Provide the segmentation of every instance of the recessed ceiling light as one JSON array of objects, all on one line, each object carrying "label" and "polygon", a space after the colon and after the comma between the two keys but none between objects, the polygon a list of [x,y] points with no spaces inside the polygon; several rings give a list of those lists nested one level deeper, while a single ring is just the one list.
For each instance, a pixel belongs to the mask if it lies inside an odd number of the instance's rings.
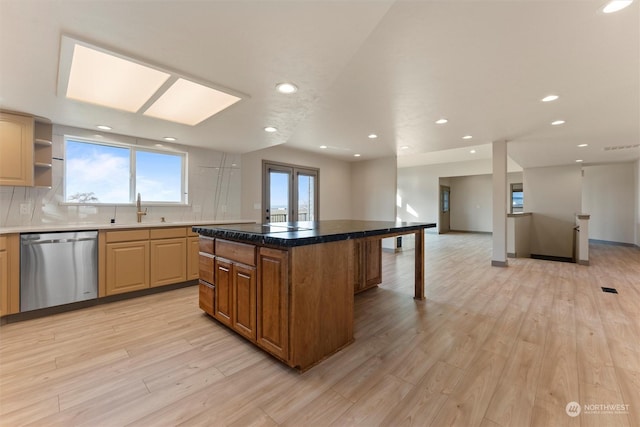
[{"label": "recessed ceiling light", "polygon": [[163,147],[163,144],[159,143],[156,143],[155,146],[158,147]]},{"label": "recessed ceiling light", "polygon": [[466,135],[462,137],[462,139],[467,140],[474,138],[470,135]]},{"label": "recessed ceiling light", "polygon": [[96,127],[99,129],[107,131],[113,129],[109,126],[105,125],[97,125]]},{"label": "recessed ceiling light", "polygon": [[170,74],[158,70],[106,52],[75,43],[73,49],[66,90],[66,98],[130,112],[137,112],[148,100],[169,78]]},{"label": "recessed ceiling light", "polygon": [[576,160],[577,163],[581,163],[584,161],[581,159]]},{"label": "recessed ceiling light", "polygon": [[477,150],[474,149],[470,150],[471,155],[472,154],[475,154],[477,152],[475,151]]},{"label": "recessed ceiling light", "polygon": [[541,99],[542,102],[549,102],[557,100],[560,97],[556,95],[548,95]]},{"label": "recessed ceiling light", "polygon": [[318,148],[325,149],[328,147],[326,145],[322,145]]},{"label": "recessed ceiling light", "polygon": [[172,142],[178,140],[174,137],[164,137],[163,139],[167,141]]},{"label": "recessed ceiling light", "polygon": [[633,1],[634,0],[612,0],[605,5],[602,10],[605,13],[613,13],[621,10],[629,6]]},{"label": "recessed ceiling light", "polygon": [[556,120],[552,122],[551,121],[551,125],[554,125],[555,126],[564,124],[566,122],[563,120]]},{"label": "recessed ceiling light", "polygon": [[402,150],[406,150],[410,148],[409,146],[405,145],[403,146],[401,146],[400,149]]},{"label": "recessed ceiling light", "polygon": [[379,136],[376,134],[372,133],[368,135],[368,138],[371,139],[375,139]]},{"label": "recessed ceiling light", "polygon": [[439,119],[434,123],[439,124],[444,124],[448,122],[448,120],[444,118],[440,118],[442,119]]},{"label": "recessed ceiling light", "polygon": [[241,98],[191,81],[179,77],[144,113],[144,115],[183,124],[194,126],[241,100]]},{"label": "recessed ceiling light", "polygon": [[236,163],[231,163],[233,164],[230,166],[235,167],[238,165]]},{"label": "recessed ceiling light", "polygon": [[355,156],[353,157],[359,157],[362,155],[357,153],[353,155]]},{"label": "recessed ceiling light", "polygon": [[270,126],[264,128],[264,131],[271,133],[277,132],[277,128]]},{"label": "recessed ceiling light", "polygon": [[582,147],[586,147],[589,145],[585,143],[582,144],[578,144],[577,147],[584,148]]},{"label": "recessed ceiling light", "polygon": [[298,88],[295,84],[286,82],[276,84],[276,88],[278,92],[285,94],[291,94],[297,92]]},{"label": "recessed ceiling light", "polygon": [[99,134],[94,134],[94,137],[103,138],[103,135]]}]

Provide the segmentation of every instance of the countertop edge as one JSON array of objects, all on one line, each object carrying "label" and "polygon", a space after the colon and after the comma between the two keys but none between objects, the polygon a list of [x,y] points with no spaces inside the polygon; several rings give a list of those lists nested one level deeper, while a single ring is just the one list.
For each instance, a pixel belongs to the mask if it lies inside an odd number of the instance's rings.
[{"label": "countertop edge", "polygon": [[101,231],[143,228],[189,227],[198,226],[233,224],[248,224],[257,222],[253,220],[239,220],[209,220],[162,222],[121,223],[111,224],[89,223],[61,224],[49,224],[27,225],[4,227],[0,227],[0,235],[11,234],[52,232],[65,231],[74,231],[97,230]]},{"label": "countertop edge", "polygon": [[291,235],[298,232],[293,232],[287,233],[288,237],[277,237],[270,234],[261,234],[243,231],[221,229],[213,227],[200,227],[194,226],[194,231],[204,236],[227,239],[235,241],[255,244],[260,245],[281,247],[286,248],[354,239],[379,236],[389,234],[407,234],[418,230],[437,227],[435,223],[406,223],[408,224],[389,227],[376,228],[368,230],[362,230],[342,232],[315,236],[308,236],[296,237]]}]

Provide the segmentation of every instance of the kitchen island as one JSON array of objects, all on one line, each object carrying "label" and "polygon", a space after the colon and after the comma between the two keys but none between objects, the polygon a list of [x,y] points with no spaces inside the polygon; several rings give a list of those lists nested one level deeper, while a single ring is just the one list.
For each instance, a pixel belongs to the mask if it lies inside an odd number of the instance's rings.
[{"label": "kitchen island", "polygon": [[304,371],[352,342],[354,325],[354,292],[359,281],[365,280],[369,265],[380,266],[380,251],[367,249],[379,247],[382,238],[408,234],[415,234],[415,299],[424,299],[424,229],[435,227],[432,223],[337,220],[331,221],[262,224],[238,224],[210,227],[192,227],[200,236],[200,307],[209,315],[292,367]]}]

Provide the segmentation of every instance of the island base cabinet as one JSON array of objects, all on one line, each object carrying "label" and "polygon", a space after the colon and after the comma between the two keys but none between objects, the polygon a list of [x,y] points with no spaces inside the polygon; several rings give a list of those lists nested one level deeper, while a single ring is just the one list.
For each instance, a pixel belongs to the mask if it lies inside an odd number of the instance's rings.
[{"label": "island base cabinet", "polygon": [[201,280],[199,282],[199,306],[203,311],[211,316],[214,316],[214,304],[215,290],[214,285]]},{"label": "island base cabinet", "polygon": [[259,251],[258,259],[259,281],[257,288],[257,344],[266,351],[283,360],[288,360],[289,327],[288,329],[289,310],[288,297],[289,293],[288,272],[288,251],[261,247]]},{"label": "island base cabinet", "polygon": [[304,371],[353,342],[354,312],[354,299],[353,284],[354,266],[353,251],[354,239],[334,242],[301,246],[292,248],[290,262],[290,316],[289,320],[290,350],[289,365]]},{"label": "island base cabinet", "polygon": [[215,281],[216,287],[215,292],[214,317],[222,323],[232,328],[233,287],[233,274],[232,272],[233,266],[231,262],[224,260],[220,258],[216,258],[214,262],[215,264]]},{"label": "island base cabinet", "polygon": [[234,263],[232,266],[233,280],[233,294],[232,327],[239,333],[249,339],[256,340],[256,276],[255,268]]}]

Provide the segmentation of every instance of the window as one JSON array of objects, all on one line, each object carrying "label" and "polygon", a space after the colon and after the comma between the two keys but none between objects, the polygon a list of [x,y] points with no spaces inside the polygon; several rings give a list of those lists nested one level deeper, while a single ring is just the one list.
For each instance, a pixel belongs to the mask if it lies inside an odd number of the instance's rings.
[{"label": "window", "polygon": [[111,204],[135,204],[137,192],[141,194],[142,199],[147,203],[174,204],[186,204],[185,181],[186,153],[178,152],[168,152],[139,147],[93,141],[70,137],[65,137],[65,173],[64,186],[65,202],[72,203]]},{"label": "window", "polygon": [[524,197],[523,192],[523,187],[522,183],[512,183],[511,186],[511,213],[523,212],[523,201]]}]

